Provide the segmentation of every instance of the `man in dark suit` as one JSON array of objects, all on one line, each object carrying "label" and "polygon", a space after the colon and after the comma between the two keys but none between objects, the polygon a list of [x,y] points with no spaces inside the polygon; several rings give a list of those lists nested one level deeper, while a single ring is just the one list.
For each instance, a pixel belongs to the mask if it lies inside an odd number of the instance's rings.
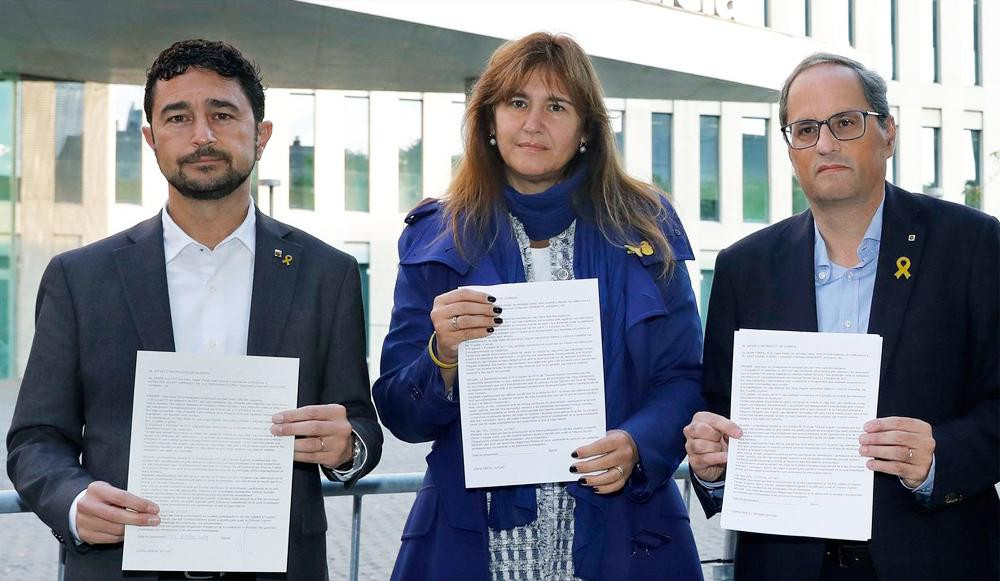
[{"label": "man in dark suit", "polygon": [[271,123],[264,120],[264,94],[257,69],[230,44],[198,40],[175,43],[157,58],[147,76],[145,107],[149,126],[142,130],[169,185],[167,206],[160,214],[124,232],[54,258],[43,276],[37,299],[35,336],[8,438],[8,471],[21,497],[67,547],[66,581],[126,578],[121,569],[124,525],[155,526],[160,523],[155,499],[142,499],[126,491],[136,351],[141,350],[289,357],[299,359],[298,409],[275,411],[271,431],[278,436],[295,436],[287,574],[150,572],[126,577],[146,580],[195,578],[316,580],[328,578],[325,549],[326,522],[319,473],[351,484],[374,467],[380,456],[382,436],[370,398],[359,275],[355,260],[306,234],[261,214],[251,202],[249,177],[271,134]]},{"label": "man in dark suit", "polygon": [[735,562],[737,580],[990,580],[1000,579],[998,560],[998,499],[993,484],[1000,480],[998,332],[1000,228],[996,219],[966,207],[907,192],[885,182],[885,163],[894,150],[895,124],[889,112],[884,81],[875,73],[842,56],[818,54],[804,60],[787,80],[780,99],[780,118],[792,163],[811,209],[746,237],[718,255],[708,314],[704,360],[704,388],[711,412],[698,412],[684,431],[698,495],[709,516],[721,510],[728,442],[742,433],[729,417],[734,330],[742,329],[872,333],[884,337],[877,417],[859,427],[859,453],[875,473],[872,538],[868,543],[747,533],[739,534]]}]

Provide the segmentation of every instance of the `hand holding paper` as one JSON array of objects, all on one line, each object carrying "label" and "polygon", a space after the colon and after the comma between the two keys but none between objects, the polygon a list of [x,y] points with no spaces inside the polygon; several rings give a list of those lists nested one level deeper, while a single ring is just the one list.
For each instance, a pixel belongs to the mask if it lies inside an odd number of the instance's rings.
[{"label": "hand holding paper", "polygon": [[160,523],[159,508],[153,503],[103,481],[95,481],[89,485],[86,492],[77,504],[76,527],[80,540],[88,544],[120,543],[124,540],[125,525],[146,526],[155,526]]},{"label": "hand holding paper", "polygon": [[700,410],[694,415],[690,424],[683,429],[686,439],[685,448],[689,458],[689,466],[698,478],[707,482],[717,482],[725,473],[728,458],[729,438],[739,439],[742,435],[742,431],[738,425],[720,415]]},{"label": "hand holding paper", "polygon": [[294,460],[298,462],[316,463],[334,467],[342,465],[352,458],[352,428],[347,418],[345,406],[337,404],[313,405],[280,412],[272,416],[271,434],[282,436],[302,436],[294,441]]}]

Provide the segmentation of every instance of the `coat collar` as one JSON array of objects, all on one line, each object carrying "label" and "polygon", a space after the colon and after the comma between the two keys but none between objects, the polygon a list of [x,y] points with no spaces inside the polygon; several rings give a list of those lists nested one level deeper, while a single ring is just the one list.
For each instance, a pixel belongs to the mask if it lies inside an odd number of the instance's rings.
[{"label": "coat collar", "polygon": [[263,214],[258,209],[256,219],[256,246],[247,351],[247,355],[272,356],[276,355],[291,308],[298,274],[305,258],[302,245],[286,239],[293,232],[290,227]]},{"label": "coat collar", "polygon": [[781,279],[779,287],[784,297],[781,317],[786,323],[780,327],[786,330],[805,331],[818,331],[816,296],[814,278],[815,269],[814,264],[815,228],[812,212],[808,210],[788,220],[782,233],[783,243],[777,246],[774,264],[781,265]]},{"label": "coat collar", "polygon": [[159,213],[154,217],[140,223],[125,232],[125,236],[132,243],[112,251],[125,296],[126,303],[139,336],[141,349],[152,351],[175,351],[166,274],[162,219]]},{"label": "coat collar", "polygon": [[[926,225],[920,215],[920,208],[915,195],[887,183],[882,235],[873,294],[869,326],[869,333],[881,335],[883,339],[883,350],[881,369],[883,378],[900,338],[899,333],[908,305],[912,289],[919,276],[923,275],[921,260],[926,239]],[[902,274],[897,263],[905,257],[908,261],[909,278]]]}]

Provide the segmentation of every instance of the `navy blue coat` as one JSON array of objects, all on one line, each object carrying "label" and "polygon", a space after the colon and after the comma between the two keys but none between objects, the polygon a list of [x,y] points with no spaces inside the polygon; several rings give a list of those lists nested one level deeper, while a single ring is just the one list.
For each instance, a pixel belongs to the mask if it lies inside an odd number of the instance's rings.
[{"label": "navy blue coat", "polygon": [[[1000,226],[996,219],[969,208],[910,193],[887,183],[882,235],[868,332],[884,337],[877,416],[917,417],[931,424],[936,442],[936,474],[930,507],[923,507],[893,474],[875,473],[871,554],[879,579],[995,581],[1000,578],[997,493],[993,486],[1000,478],[1000,372],[999,309]],[[739,328],[817,331],[814,273],[814,228],[812,214],[807,211],[753,234],[718,254],[707,323],[705,355],[705,393],[712,411],[729,417],[733,334]],[[741,581],[807,581],[819,579],[825,544],[823,539],[740,533],[736,553],[736,578]],[[895,278],[898,257],[909,257],[911,278]],[[698,485],[695,489],[710,516],[720,509]]]},{"label": "navy blue coat", "polygon": [[[575,483],[567,485],[576,502],[573,557],[576,575],[589,580],[701,579],[701,572],[685,506],[670,476],[685,456],[682,428],[703,404],[700,394],[701,325],[686,268],[679,261],[668,278],[655,279],[663,264],[663,256],[633,257],[596,235],[594,226],[581,219],[577,223],[575,270],[586,256],[614,256],[621,269],[616,280],[599,279],[602,307],[610,301],[624,301],[624,325],[608,328],[602,311],[608,427],[626,430],[637,444],[641,460],[622,492],[602,497]],[[390,330],[383,345],[382,374],[372,391],[382,421],[398,438],[412,442],[434,441],[425,478],[405,526],[393,580],[459,579],[477,581],[489,580],[487,515],[484,489],[464,488],[459,402],[446,400],[441,376],[425,349],[433,329],[429,315],[434,297],[463,285],[488,285],[524,281],[523,267],[514,239],[503,234],[489,255],[471,264],[460,256],[446,228],[438,203],[429,203],[412,212],[399,243],[400,263]],[[693,259],[688,241],[675,216],[663,225],[677,260]],[[618,374],[607,375],[609,357],[624,361]],[[594,249],[580,241],[601,239]]]}]

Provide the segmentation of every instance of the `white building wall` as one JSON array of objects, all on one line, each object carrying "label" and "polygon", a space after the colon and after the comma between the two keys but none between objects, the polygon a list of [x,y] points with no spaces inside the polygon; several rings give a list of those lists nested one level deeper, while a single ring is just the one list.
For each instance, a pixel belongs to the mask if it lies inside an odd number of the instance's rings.
[{"label": "white building wall", "polygon": [[[330,91],[315,91],[315,210],[288,209],[290,89],[267,90],[267,117],[274,122],[274,133],[259,165],[258,178],[281,180],[274,192],[274,209],[269,206],[267,188],[260,188],[258,198],[261,209],[334,245],[359,253],[366,243],[370,262],[369,345],[372,378],[377,377],[380,347],[389,323],[397,264],[396,241],[404,226],[398,200],[398,148],[396,126],[400,99],[420,99],[423,103],[423,196],[442,195],[450,181],[452,149],[456,140],[453,103],[465,101],[461,94]],[[792,171],[779,127],[777,104],[625,99],[608,99],[609,108],[625,111],[625,164],[630,173],[648,182],[651,178],[651,115],[658,112],[672,114],[673,127],[671,195],[696,251],[696,260],[688,265],[698,296],[700,270],[712,270],[717,252],[766,224],[743,223],[742,118],[768,118],[769,216],[771,223],[790,216]],[[1000,150],[1000,42],[996,23],[1000,21],[1000,1],[982,0],[983,87],[963,85],[957,62],[964,58],[972,23],[943,8],[940,23],[942,83],[920,82],[920,10],[923,0],[900,0],[898,19],[898,78],[889,82],[889,96],[899,126],[897,183],[910,191],[922,191],[920,127],[938,118],[941,129],[941,188],[945,199],[962,202],[963,185],[961,171],[966,128],[982,128],[984,211],[1000,215],[1000,154],[990,155]],[[25,163],[18,226],[22,237],[19,294],[19,370],[23,367],[30,340],[34,295],[43,266],[54,251],[50,233],[77,233],[85,243],[154,215],[164,204],[166,186],[150,149],[143,149],[143,204],[114,204],[114,121],[104,85],[88,85],[88,110],[105,111],[106,119],[87,117],[87,144],[97,143],[86,159],[102,170],[84,180],[101,194],[87,197],[88,210],[58,208],[35,193],[52,190],[45,178],[44,161]],[[345,212],[345,97],[369,97],[369,134],[370,212]],[[888,80],[891,75],[889,0],[856,0],[855,44],[867,64],[878,68]],[[699,119],[701,115],[720,115],[720,222],[700,220],[700,162]],[[848,51],[847,0],[812,0],[812,37]],[[794,37],[805,31],[805,0],[768,0],[771,27]],[[25,83],[25,110],[51,101],[44,83]],[[30,156],[31,131],[45,132],[44,120],[25,120],[25,160]]]}]

